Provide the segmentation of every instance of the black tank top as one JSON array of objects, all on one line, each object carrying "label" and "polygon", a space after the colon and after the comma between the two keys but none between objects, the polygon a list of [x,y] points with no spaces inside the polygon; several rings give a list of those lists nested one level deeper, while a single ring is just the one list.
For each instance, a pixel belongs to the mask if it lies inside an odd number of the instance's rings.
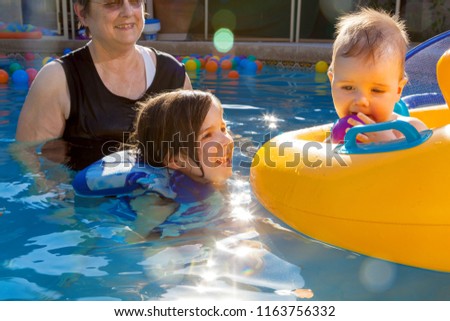
[{"label": "black tank top", "polygon": [[63,139],[69,140],[83,138],[105,141],[110,140],[123,140],[123,134],[133,130],[132,126],[136,114],[135,109],[136,102],[144,100],[148,96],[164,91],[183,87],[185,79],[185,70],[182,64],[170,55],[154,50],[157,58],[156,63],[156,72],[153,82],[141,98],[134,100],[115,95],[109,91],[103,83],[95,68],[89,49],[85,46],[60,59],[65,72],[70,94],[70,115],[66,123]]},{"label": "black tank top", "polygon": [[107,154],[114,152],[119,144],[125,141],[133,129],[133,123],[136,113],[136,102],[145,100],[148,96],[164,91],[182,88],[185,81],[185,67],[173,57],[165,53],[152,49],[156,55],[156,72],[153,82],[141,98],[134,100],[115,95],[108,90],[98,74],[87,46],[85,46],[57,60],[62,64],[67,80],[70,97],[70,114],[67,120],[63,136],[63,140],[68,143],[65,152],[66,164],[75,169],[81,169]]}]

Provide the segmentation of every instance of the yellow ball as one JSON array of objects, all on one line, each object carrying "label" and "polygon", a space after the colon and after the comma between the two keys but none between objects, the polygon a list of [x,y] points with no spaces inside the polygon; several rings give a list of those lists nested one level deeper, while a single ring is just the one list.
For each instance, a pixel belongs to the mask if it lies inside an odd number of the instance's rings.
[{"label": "yellow ball", "polygon": [[318,61],[315,66],[315,71],[319,73],[326,73],[328,70],[328,66],[327,62],[323,61]]},{"label": "yellow ball", "polygon": [[48,56],[44,58],[43,58],[42,62],[42,66],[43,66],[49,62],[53,60],[53,58],[49,56]]},{"label": "yellow ball", "polygon": [[197,68],[198,67],[196,62],[192,59],[189,60],[185,62],[185,67],[187,71],[195,71]]}]

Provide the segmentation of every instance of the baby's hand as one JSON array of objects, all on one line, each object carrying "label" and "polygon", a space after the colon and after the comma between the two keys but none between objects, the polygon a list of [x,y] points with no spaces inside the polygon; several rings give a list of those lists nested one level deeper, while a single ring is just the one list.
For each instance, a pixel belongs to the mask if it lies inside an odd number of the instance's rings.
[{"label": "baby's hand", "polygon": [[[362,134],[361,133],[356,136],[357,140],[362,143],[381,142],[391,141],[397,139],[397,138],[392,130],[386,130],[384,131],[370,132]],[[360,125],[373,124],[377,123],[373,119],[364,114],[360,112],[357,115],[362,122],[358,122],[356,119],[352,118],[347,121],[353,126]]]},{"label": "baby's hand", "polygon": [[353,114],[346,116],[339,119],[334,125],[332,129],[331,136],[331,142],[336,144],[340,144],[344,143],[346,133],[347,133],[349,129],[356,125],[360,125],[364,123],[360,120],[356,115]]}]

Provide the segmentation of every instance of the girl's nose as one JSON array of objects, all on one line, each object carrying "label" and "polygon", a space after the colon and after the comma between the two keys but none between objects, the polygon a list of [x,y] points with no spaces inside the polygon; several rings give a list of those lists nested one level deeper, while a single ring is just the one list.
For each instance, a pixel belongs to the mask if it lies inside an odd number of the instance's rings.
[{"label": "girl's nose", "polygon": [[222,136],[221,140],[221,144],[224,146],[228,145],[233,143],[233,140],[230,134],[228,133],[224,133]]}]

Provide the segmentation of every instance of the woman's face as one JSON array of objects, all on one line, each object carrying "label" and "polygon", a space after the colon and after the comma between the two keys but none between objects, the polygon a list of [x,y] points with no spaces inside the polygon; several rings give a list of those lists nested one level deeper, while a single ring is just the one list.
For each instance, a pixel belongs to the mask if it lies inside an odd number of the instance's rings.
[{"label": "woman's face", "polygon": [[140,37],[144,27],[144,7],[143,0],[96,0],[87,2],[87,7],[82,7],[76,2],[75,9],[83,25],[88,27],[93,40],[111,45],[113,43],[123,45],[134,45]]}]

